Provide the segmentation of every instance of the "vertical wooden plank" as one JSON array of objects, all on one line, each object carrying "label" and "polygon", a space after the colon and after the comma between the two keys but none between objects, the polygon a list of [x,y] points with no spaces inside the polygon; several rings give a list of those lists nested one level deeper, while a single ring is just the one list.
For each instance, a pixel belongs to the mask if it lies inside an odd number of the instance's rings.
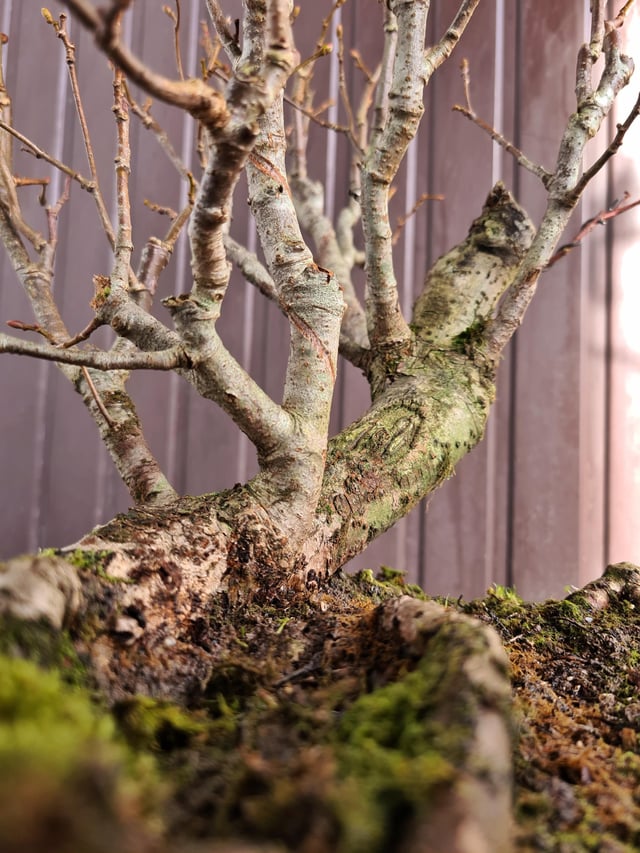
[{"label": "vertical wooden plank", "polygon": [[[465,236],[472,218],[478,215],[492,184],[492,146],[490,140],[458,114],[451,111],[453,105],[463,100],[463,89],[459,74],[459,63],[464,56],[470,61],[474,107],[480,115],[492,118],[494,104],[493,89],[495,5],[481,3],[454,57],[439,70],[432,81],[427,103],[432,113],[432,136],[430,140],[433,173],[437,178],[437,186],[429,189],[446,193],[446,201],[433,207],[430,240],[430,259],[434,260]],[[484,560],[487,530],[486,526],[485,499],[478,501],[478,493],[484,494],[488,469],[487,445],[485,441],[459,464],[455,476],[433,496],[423,521],[424,550],[422,555],[421,580],[428,592],[469,596],[480,592],[484,586]],[[440,36],[457,10],[457,2],[446,2],[435,7],[435,38]]]},{"label": "vertical wooden plank", "polygon": [[[612,232],[601,228],[593,231],[580,247],[581,272],[580,287],[581,298],[580,337],[580,442],[578,576],[574,583],[581,586],[600,575],[605,567],[606,553],[605,518],[606,483],[607,363],[608,289],[610,278],[608,243]],[[586,220],[607,208],[612,200],[610,171],[606,168],[590,185],[582,203],[582,217]],[[598,157],[611,131],[610,121],[599,138],[588,147],[585,166],[591,165]],[[589,2],[584,0],[584,38],[588,37],[590,23]]]},{"label": "vertical wooden plank", "polygon": [[[579,412],[581,308],[579,255],[574,254],[545,274],[517,339],[517,360],[514,393],[514,454],[512,459],[513,493],[511,549],[511,575],[516,588],[526,599],[561,595],[567,585],[578,582],[579,540],[580,428]],[[519,94],[521,146],[534,161],[553,165],[560,136],[568,115],[574,110],[575,58],[583,37],[582,7],[545,2],[522,8],[522,74]],[[521,179],[523,203],[536,222],[544,206],[544,194],[536,178],[526,173]]]},{"label": "vertical wooden plank", "polygon": [[[607,455],[608,459],[606,560],[614,562],[624,560],[640,563],[640,529],[638,523],[640,512],[640,339],[638,333],[640,322],[640,292],[638,288],[638,270],[640,266],[640,215],[637,208],[615,220],[611,230],[610,311],[608,350],[609,411],[608,416]],[[637,199],[640,182],[640,163],[637,152],[640,148],[640,127],[637,122],[627,136],[621,150],[612,163],[611,194],[615,197],[627,189]],[[638,61],[637,46],[640,42],[640,13],[635,8],[629,15],[623,32],[627,45]],[[623,92],[617,104],[615,121],[624,120],[637,94],[637,83]]]}]

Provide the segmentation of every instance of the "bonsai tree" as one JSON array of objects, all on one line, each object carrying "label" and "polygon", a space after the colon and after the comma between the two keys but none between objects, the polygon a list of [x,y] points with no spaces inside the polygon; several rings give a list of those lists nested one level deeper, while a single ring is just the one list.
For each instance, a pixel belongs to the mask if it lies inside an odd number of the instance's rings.
[{"label": "bonsai tree", "polygon": [[[234,794],[216,793],[209,823],[192,804],[190,829],[172,812],[173,829],[192,836],[260,835],[302,850],[392,849],[408,850],[510,849],[508,705],[505,658],[493,634],[474,621],[408,594],[394,579],[346,581],[338,570],[451,475],[459,461],[483,436],[501,355],[520,323],[585,188],[615,153],[638,112],[638,103],[591,167],[583,167],[585,151],[632,75],[633,63],[620,49],[620,31],[632,2],[609,20],[604,0],[593,0],[591,36],[577,54],[576,109],[567,119],[553,170],[546,170],[481,121],[468,101],[460,109],[540,180],[548,199],[543,218],[535,225],[501,182],[491,188],[465,239],[433,264],[409,317],[399,307],[389,206],[393,183],[422,116],[424,88],[461,39],[480,0],[464,0],[439,42],[425,47],[428,0],[393,0],[372,6],[384,31],[384,49],[375,70],[366,70],[361,101],[347,109],[353,160],[348,204],[332,222],[324,213],[323,189],[310,175],[306,156],[311,124],[326,124],[313,99],[315,61],[329,50],[330,3],[314,56],[301,58],[295,47],[295,13],[288,0],[247,0],[234,27],[218,0],[207,0],[209,22],[200,77],[185,79],[180,70],[170,79],[140,61],[122,40],[122,21],[131,0],[112,0],[100,9],[87,0],[68,0],[67,7],[112,65],[117,215],[113,223],[102,197],[78,86],[75,54],[64,16],[42,9],[63,44],[89,164],[87,176],[61,162],[11,124],[11,95],[2,84],[0,135],[0,237],[34,312],[35,322],[11,321],[15,334],[0,334],[0,351],[54,361],[81,397],[131,496],[132,510],[89,533],[73,546],[13,560],[4,566],[0,587],[12,648],[30,655],[24,625],[37,632],[39,661],[81,661],[84,681],[98,689],[131,741],[169,739],[173,748],[203,737],[232,746],[227,758],[210,758],[179,789],[185,803],[205,778],[225,779]],[[132,371],[173,371],[231,418],[256,449],[260,473],[226,491],[198,496],[179,495],[153,456],[126,386]],[[223,345],[218,329],[232,266],[278,306],[289,323],[290,345],[282,400],[270,398]],[[52,290],[59,224],[70,190],[90,191],[113,252],[111,273],[94,275],[93,319],[79,334],[66,328]],[[190,186],[186,208],[174,213],[167,234],[150,239],[135,267],[129,189],[131,112],[152,128]],[[17,142],[66,176],[65,193],[48,208],[44,234],[24,218],[11,156]],[[198,129],[201,170],[195,175],[184,169],[149,109],[132,96],[132,83],[150,98],[190,114]],[[372,393],[369,410],[329,441],[329,421],[339,353],[366,376]],[[193,279],[187,292],[163,300],[163,320],[151,313],[159,277],[169,275],[171,253],[182,230],[187,229]],[[260,258],[233,238],[230,226],[235,194],[244,174],[261,250]],[[429,751],[453,722],[466,732],[459,742],[447,741],[448,761]],[[336,743],[314,765],[310,721]],[[58,849],[102,849],[77,825]],[[362,829],[384,800],[389,776],[397,782],[380,823]],[[116,334],[115,344],[103,349],[92,343],[93,332],[106,325]],[[151,847],[124,821],[123,849]],[[167,701],[209,712],[208,722],[186,716]],[[285,783],[272,791],[265,768],[272,759]],[[310,802],[303,829],[284,825]],[[366,298],[358,298],[354,275],[363,266]],[[421,749],[399,745],[408,730]],[[284,719],[291,723],[292,741],[284,743]],[[275,761],[267,731],[283,752]],[[19,331],[36,331],[41,340],[24,340]],[[353,793],[374,776],[368,795]],[[29,673],[6,666],[27,685]],[[180,750],[176,762],[183,771],[189,760]],[[329,722],[335,713],[342,719],[336,734]]]}]

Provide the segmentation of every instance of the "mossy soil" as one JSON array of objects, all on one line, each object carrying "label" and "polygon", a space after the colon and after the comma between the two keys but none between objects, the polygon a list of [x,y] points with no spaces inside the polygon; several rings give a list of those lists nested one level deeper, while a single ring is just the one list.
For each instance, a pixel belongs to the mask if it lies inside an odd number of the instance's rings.
[{"label": "mossy soil", "polygon": [[[235,607],[221,600],[207,623],[195,626],[193,641],[210,651],[217,663],[208,681],[186,709],[158,699],[133,697],[109,709],[102,706],[88,675],[80,688],[81,666],[67,644],[36,643],[39,665],[21,659],[33,639],[19,634],[3,650],[0,698],[0,804],[0,849],[9,853],[47,849],[50,853],[209,850],[212,839],[241,838],[251,844],[270,843],[270,849],[300,853],[399,853],[417,816],[451,783],[464,759],[474,696],[460,698],[455,664],[444,634],[434,636],[422,658],[409,655],[379,631],[379,603],[400,593],[422,594],[388,570],[379,580],[364,572],[353,580],[337,575],[328,588],[286,602]],[[455,606],[492,624],[502,637],[511,662],[514,696],[516,851],[617,852],[640,850],[640,703],[640,608],[627,597],[612,598],[607,607],[595,610],[578,597],[539,605],[524,604],[513,593],[496,588],[483,599]],[[442,707],[450,709],[442,726]],[[56,667],[47,673],[39,664]]]},{"label": "mossy soil", "polygon": [[[593,607],[578,590],[563,600],[528,605],[507,589],[495,588],[482,600],[460,605],[462,609],[489,622],[500,634],[511,663],[517,734],[515,752],[515,777],[516,851],[547,851],[562,853],[636,853],[640,848],[640,600],[637,588],[634,595],[611,593],[605,607]],[[640,570],[623,567],[636,586],[640,581]]]}]

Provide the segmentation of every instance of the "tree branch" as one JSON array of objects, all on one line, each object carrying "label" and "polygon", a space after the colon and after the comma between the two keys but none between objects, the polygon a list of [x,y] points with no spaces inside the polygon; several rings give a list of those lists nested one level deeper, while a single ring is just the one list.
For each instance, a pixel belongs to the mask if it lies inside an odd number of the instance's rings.
[{"label": "tree branch", "polygon": [[217,35],[229,58],[232,62],[239,58],[241,53],[240,48],[236,39],[229,28],[227,19],[223,14],[218,0],[206,0],[209,14]]},{"label": "tree branch", "polygon": [[265,468],[265,488],[270,495],[289,495],[288,504],[282,509],[299,515],[302,529],[310,521],[317,501],[323,470],[331,403],[335,381],[338,343],[344,302],[333,272],[318,267],[302,236],[286,175],[285,155],[286,145],[282,107],[280,101],[273,104],[261,120],[261,133],[247,170],[250,204],[270,274],[275,284],[280,302],[290,321],[291,337],[283,401],[283,408],[292,415],[297,428],[288,443],[281,446]]},{"label": "tree branch", "polygon": [[22,340],[0,333],[0,353],[10,353],[18,355],[25,355],[62,364],[88,367],[102,371],[139,370],[156,370],[163,371],[191,367],[191,361],[185,350],[179,347],[153,352],[133,352],[122,354],[115,354],[103,351],[66,349],[53,345]]},{"label": "tree branch", "polygon": [[[540,227],[512,285],[506,295],[495,318],[487,324],[484,337],[490,359],[495,362],[519,325],[535,292],[539,277],[550,261],[561,236],[586,184],[581,173],[583,153],[589,140],[595,136],[612,107],[618,93],[628,82],[633,72],[633,61],[620,52],[618,31],[608,24],[601,42],[605,64],[596,90],[586,81],[584,69],[585,47],[581,52],[582,62],[578,63],[576,92],[582,99],[569,119],[561,140],[555,171],[548,185],[549,199]],[[593,0],[592,41],[588,51],[598,53],[593,46],[594,38],[600,30],[600,18],[604,0]]]},{"label": "tree branch", "polygon": [[[393,236],[389,221],[388,206],[389,189],[410,143],[415,136],[423,111],[423,91],[433,72],[451,53],[475,11],[479,0],[467,0],[463,2],[455,18],[438,44],[425,52],[424,46],[429,6],[428,0],[391,0],[385,26],[386,48],[376,106],[374,129],[370,145],[362,167],[362,200],[367,280],[367,324],[372,347],[404,348],[412,336],[400,308],[393,262]],[[388,74],[392,53],[393,57],[393,72]],[[394,31],[397,24],[397,37]]]},{"label": "tree branch", "polygon": [[490,125],[478,117],[471,104],[470,97],[470,88],[469,65],[468,60],[464,59],[461,64],[461,71],[465,94],[466,106],[454,105],[453,110],[461,113],[484,131],[509,154],[513,156],[520,166],[533,174],[541,180],[545,187],[551,179],[553,175],[541,166],[533,162],[518,148]]},{"label": "tree branch", "polygon": [[120,42],[118,27],[118,14],[124,11],[130,4],[130,0],[117,0],[107,10],[97,9],[87,0],[65,0],[66,4],[86,28],[93,33],[98,46],[127,77],[138,85],[147,93],[171,105],[182,108],[211,127],[223,128],[229,117],[224,98],[200,79],[172,80],[154,72],[137,58]]},{"label": "tree branch", "polygon": [[478,5],[481,0],[464,0],[452,22],[444,35],[437,44],[426,51],[424,58],[425,69],[424,74],[427,83],[431,76],[443,63],[449,57],[456,46],[470,21]]}]

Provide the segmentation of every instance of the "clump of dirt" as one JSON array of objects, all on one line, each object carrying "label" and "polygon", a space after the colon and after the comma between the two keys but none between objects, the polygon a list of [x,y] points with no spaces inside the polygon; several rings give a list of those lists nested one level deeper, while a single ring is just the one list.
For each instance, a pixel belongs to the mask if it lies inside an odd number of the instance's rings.
[{"label": "clump of dirt", "polygon": [[500,588],[492,589],[484,599],[459,606],[487,621],[499,632],[510,659],[518,732],[515,753],[517,852],[550,851],[557,853],[634,853],[640,846],[640,568],[626,564],[609,567],[602,578],[562,600],[536,604],[523,603],[513,592]]}]

